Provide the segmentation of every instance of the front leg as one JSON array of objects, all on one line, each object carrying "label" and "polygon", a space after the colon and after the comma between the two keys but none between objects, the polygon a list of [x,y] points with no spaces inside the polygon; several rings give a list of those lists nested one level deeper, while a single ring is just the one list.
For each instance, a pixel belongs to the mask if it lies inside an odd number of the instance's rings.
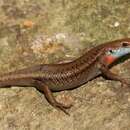
[{"label": "front leg", "polygon": [[120,81],[123,87],[124,86],[129,86],[130,85],[125,79],[118,75],[111,72],[107,66],[103,65],[101,65],[100,69],[103,75],[107,78],[113,80]]},{"label": "front leg", "polygon": [[71,115],[65,110],[71,107],[73,105],[65,105],[58,102],[56,100],[53,95],[51,91],[47,85],[43,85],[45,84],[40,81],[36,81],[36,88],[41,91],[45,93],[44,94],[47,100],[52,106],[61,110],[66,114],[69,115]]}]

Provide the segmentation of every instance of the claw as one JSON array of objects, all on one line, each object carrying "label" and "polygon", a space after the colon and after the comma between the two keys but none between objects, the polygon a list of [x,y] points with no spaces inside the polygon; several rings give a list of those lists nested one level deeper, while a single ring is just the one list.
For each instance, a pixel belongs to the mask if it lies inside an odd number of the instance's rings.
[{"label": "claw", "polygon": [[59,109],[63,111],[63,112],[69,116],[71,115],[65,110],[71,108],[73,106],[71,105],[66,105],[56,102],[53,106],[57,109]]}]

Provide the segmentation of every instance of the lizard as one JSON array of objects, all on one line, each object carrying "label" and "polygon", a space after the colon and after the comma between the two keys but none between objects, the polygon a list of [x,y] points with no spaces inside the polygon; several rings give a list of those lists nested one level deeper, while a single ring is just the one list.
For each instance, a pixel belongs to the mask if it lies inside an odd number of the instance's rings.
[{"label": "lizard", "polygon": [[104,76],[111,80],[120,81],[122,85],[126,85],[127,86],[129,85],[128,81],[124,78],[114,73],[110,70],[112,64],[114,63],[120,58],[130,53],[130,38],[123,38],[125,39],[120,39],[108,42],[98,45],[84,53],[82,56],[80,56],[74,60],[66,63],[54,64],[40,64],[25,68],[11,72],[5,73],[0,75],[0,88],[7,88],[12,86],[27,87],[34,87],[38,90],[44,93],[45,97],[52,106],[56,108],[61,110],[67,114],[70,114],[65,110],[71,107],[73,105],[67,105],[57,102],[52,92],[65,90],[72,89],[76,88],[94,79],[99,76]]}]

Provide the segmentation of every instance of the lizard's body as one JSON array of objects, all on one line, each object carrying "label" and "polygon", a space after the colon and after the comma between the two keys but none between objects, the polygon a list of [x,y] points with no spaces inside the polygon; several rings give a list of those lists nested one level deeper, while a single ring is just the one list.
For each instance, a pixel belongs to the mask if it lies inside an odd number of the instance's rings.
[{"label": "lizard's body", "polygon": [[[51,91],[58,91],[75,88],[93,79],[101,74],[102,74],[111,79],[113,79],[119,81],[123,83],[126,83],[126,81],[120,77],[114,74],[109,71],[109,65],[115,61],[118,58],[126,54],[130,53],[130,38],[125,38],[127,39],[123,39],[114,41],[104,44],[103,44],[91,49],[83,55],[72,62],[59,64],[44,64],[38,65],[13,72],[8,73],[0,76],[0,87],[20,86],[31,86],[35,87],[39,90],[44,92],[45,95],[48,100],[53,106],[58,107],[64,111],[65,112],[66,112],[64,108],[68,107],[61,104],[57,103],[52,94]],[[118,51],[114,53],[112,52],[111,54],[111,50],[116,50]],[[122,44],[125,43],[124,45]]]},{"label": "lizard's body", "polygon": [[43,64],[34,66],[30,68],[27,68],[4,74],[0,76],[0,86],[4,86],[3,87],[12,85],[21,86],[34,86],[34,85],[33,81],[31,84],[30,80],[33,79],[39,80],[43,82],[53,91],[59,91],[68,89],[72,89],[83,84],[99,75],[101,72],[97,69],[96,64],[92,64],[91,66],[88,65],[87,60],[86,61],[84,56],[81,60],[80,58],[77,60],[72,62],[61,64]]}]

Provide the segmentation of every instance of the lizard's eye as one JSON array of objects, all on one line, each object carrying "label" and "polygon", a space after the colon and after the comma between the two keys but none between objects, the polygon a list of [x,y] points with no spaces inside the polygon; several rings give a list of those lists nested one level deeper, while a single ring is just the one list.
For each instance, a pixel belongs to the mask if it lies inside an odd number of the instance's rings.
[{"label": "lizard's eye", "polygon": [[122,45],[124,47],[126,47],[130,44],[127,42],[123,42]]}]

